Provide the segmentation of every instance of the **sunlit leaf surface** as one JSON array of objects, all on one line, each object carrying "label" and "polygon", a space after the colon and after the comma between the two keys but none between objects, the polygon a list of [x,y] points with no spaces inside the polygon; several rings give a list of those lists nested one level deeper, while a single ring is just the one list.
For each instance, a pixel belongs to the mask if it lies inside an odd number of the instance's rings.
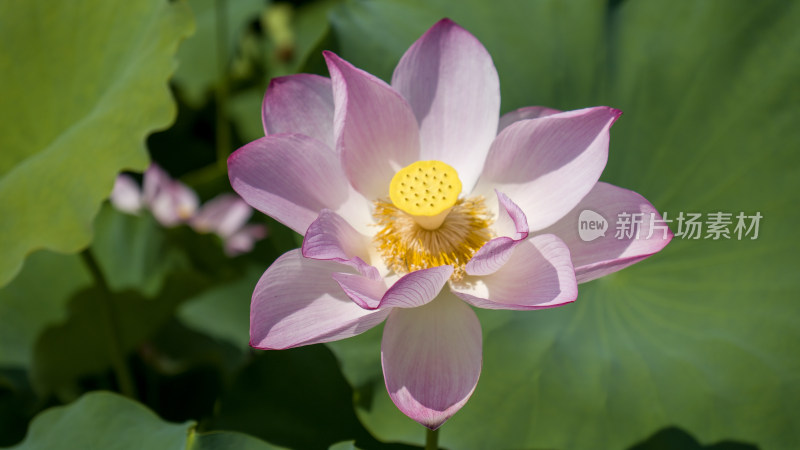
[{"label": "sunlit leaf surface", "polygon": [[91,224],[101,202],[110,192],[116,174],[123,169],[145,169],[148,159],[143,143],[146,134],[170,124],[174,115],[174,106],[166,83],[174,67],[173,56],[180,40],[192,31],[192,20],[185,3],[156,0],[135,0],[123,2],[10,0],[0,3],[0,118],[4,131],[0,136],[0,217],[0,285],[6,284],[18,271],[27,255],[38,248],[62,252],[75,252],[86,246],[91,240]]}]

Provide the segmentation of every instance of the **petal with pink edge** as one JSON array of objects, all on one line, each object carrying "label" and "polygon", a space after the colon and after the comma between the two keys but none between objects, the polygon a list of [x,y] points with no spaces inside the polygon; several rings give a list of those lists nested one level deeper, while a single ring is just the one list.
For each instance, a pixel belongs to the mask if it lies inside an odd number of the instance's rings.
[{"label": "petal with pink edge", "polygon": [[355,257],[365,260],[369,260],[369,239],[357,231],[343,218],[331,210],[323,209],[318,216],[307,229],[302,246],[302,252],[304,257],[321,260],[334,260],[340,262],[347,261]]},{"label": "petal with pink edge", "polygon": [[449,19],[443,19],[431,28],[407,50],[395,69],[391,83],[408,101],[419,123],[421,147],[421,160],[441,160],[456,169],[466,192],[470,192],[478,178],[491,143],[496,135],[500,104],[500,92],[498,75],[490,55],[481,43],[470,33]]},{"label": "petal with pink edge", "polygon": [[533,119],[548,116],[562,112],[560,110],[539,106],[530,106],[521,108],[508,112],[500,117],[497,130],[497,135],[499,133],[510,125],[521,120]]},{"label": "petal with pink edge", "polygon": [[[309,227],[304,237],[301,249],[304,257],[320,260],[326,260],[339,262],[351,266],[370,280],[381,280],[378,270],[365,261],[369,261],[368,238],[357,231],[339,215],[332,211],[324,209],[317,218]],[[362,304],[354,299],[357,303]]]},{"label": "petal with pink edge", "polygon": [[285,134],[265,137],[249,143],[232,154],[228,160],[229,177],[234,190],[250,205],[286,225],[301,234],[305,234],[308,227],[316,218],[320,211],[325,208],[333,210],[352,209],[354,213],[345,215],[355,221],[368,222],[369,205],[353,193],[341,168],[337,156],[318,140],[302,135],[289,135]]},{"label": "petal with pink edge", "polygon": [[530,310],[548,308],[569,303],[575,300],[578,292],[576,278],[567,245],[556,236],[551,234],[545,234],[532,237],[514,247],[512,255],[500,269],[489,275],[481,277],[468,277],[460,283],[454,283],[451,288],[453,292],[467,302],[480,308],[495,309]]},{"label": "petal with pink edge", "polygon": [[251,302],[250,324],[251,346],[262,349],[282,349],[342,339],[362,333],[381,323],[389,313],[391,309],[366,310],[353,303],[345,294],[330,275],[350,268],[335,262],[311,260],[303,257],[297,249],[284,254],[269,267],[257,284]]},{"label": "petal with pink edge", "polygon": [[262,118],[265,134],[269,135],[286,133],[303,134],[314,138],[324,143],[330,148],[334,149],[333,128],[333,115],[334,109],[331,79],[322,76],[309,74],[296,74],[282,77],[273,78],[267,88],[262,106]]},{"label": "petal with pink edge", "polygon": [[340,155],[345,172],[354,188],[371,200],[387,196],[390,182],[396,170],[419,159],[419,133],[416,120],[410,107],[402,96],[383,81],[353,66],[327,50],[324,54],[331,76],[335,108],[334,117],[334,134],[337,151]]},{"label": "petal with pink edge", "polygon": [[427,304],[437,296],[453,273],[454,269],[451,265],[445,265],[415,271],[407,274],[402,277],[389,288],[383,296],[380,303],[380,307],[414,308]]},{"label": "petal with pink edge", "polygon": [[386,387],[393,402],[404,414],[430,429],[438,428],[465,404],[473,392],[479,379],[482,362],[482,339],[480,323],[472,309],[445,289],[437,298],[424,306],[406,309],[400,308],[392,310],[384,329],[381,347],[381,357]]},{"label": "petal with pink edge", "polygon": [[362,308],[369,310],[373,310],[377,309],[383,296],[387,289],[384,279],[375,273],[375,276],[368,272],[364,274],[334,273],[332,276],[349,298],[356,304]]},{"label": "petal with pink edge", "polygon": [[514,247],[528,237],[529,230],[526,217],[520,208],[501,192],[497,191],[499,206],[498,218],[494,225],[494,230],[500,237],[494,238],[482,246],[473,256],[465,267],[467,273],[474,276],[481,275],[488,275],[496,271],[505,264],[512,255]]},{"label": "petal with pink edge", "polygon": [[499,189],[511,198],[525,212],[531,231],[537,231],[551,225],[568,213],[593,187],[603,170],[607,160],[610,127],[622,112],[608,107],[595,107],[581,110],[565,112],[535,119],[518,121],[504,129],[497,137],[493,143],[475,193],[486,195],[493,189]]},{"label": "petal with pink edge", "polygon": [[[573,210],[558,222],[542,232],[556,234],[569,246],[578,282],[583,283],[617,271],[642,260],[658,252],[668,244],[674,235],[663,221],[661,216],[653,206],[643,197],[635,192],[605,183],[599,181],[595,186]],[[599,214],[609,223],[606,235],[590,241],[583,241],[579,235],[579,216],[583,210],[590,210]],[[619,224],[618,218],[621,213],[630,215],[623,219],[631,225],[638,221],[637,217],[642,218],[635,231],[632,226]],[[617,236],[618,229],[622,232]]]},{"label": "petal with pink edge", "polygon": [[433,300],[439,293],[447,282],[454,270],[452,266],[445,265],[414,271],[403,276],[387,289],[384,280],[378,279],[372,277],[347,274],[334,274],[334,278],[353,301],[365,308],[370,309],[395,307],[400,308],[412,308],[424,305]]}]

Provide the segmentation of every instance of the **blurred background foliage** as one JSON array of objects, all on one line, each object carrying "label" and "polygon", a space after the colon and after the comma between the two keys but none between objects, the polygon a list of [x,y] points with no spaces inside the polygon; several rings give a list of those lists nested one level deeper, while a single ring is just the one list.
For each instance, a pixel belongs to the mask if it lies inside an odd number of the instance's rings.
[{"label": "blurred background foliage", "polygon": [[464,0],[337,0],[270,2],[262,0],[130,0],[125,2],[4,0],[0,8],[0,287],[0,445],[21,448],[376,449],[418,448],[425,438],[422,428],[395,409],[384,389],[379,360],[380,329],[334,344],[271,352],[248,349],[249,301],[254,284],[275,257],[299,245],[300,237],[263,215],[253,219],[268,226],[270,235],[245,256],[225,257],[220,239],[181,227],[164,229],[149,214],[125,215],[104,203],[119,171],[142,172],[152,160],[196,190],[204,201],[230,189],[224,159],[237,147],[262,135],[260,104],[270,78],[302,71],[327,75],[320,50],[329,49],[386,80],[405,49],[439,18],[450,17],[475,34],[492,54],[500,76],[503,112],[531,104],[570,110],[604,103],[626,112],[613,129],[609,161],[603,180],[640,192],[674,220],[679,212],[763,214],[758,240],[675,239],[661,254],[621,272],[581,286],[579,301],[563,308],[532,312],[479,311],[484,331],[484,370],[474,397],[442,430],[440,444],[450,449],[800,449],[800,369],[798,195],[800,191],[800,2],[789,0],[573,0]]}]

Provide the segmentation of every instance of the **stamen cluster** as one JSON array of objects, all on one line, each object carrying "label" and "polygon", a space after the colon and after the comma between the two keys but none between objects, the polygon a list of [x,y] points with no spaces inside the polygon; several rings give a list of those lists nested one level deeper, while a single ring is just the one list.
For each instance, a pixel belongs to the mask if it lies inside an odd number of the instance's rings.
[{"label": "stamen cluster", "polygon": [[397,273],[403,274],[418,270],[444,265],[452,265],[455,269],[451,278],[455,281],[462,279],[465,275],[464,266],[472,257],[492,236],[490,229],[491,217],[485,205],[483,197],[458,200],[440,226],[434,230],[425,229],[409,214],[396,207],[390,200],[380,200],[376,202],[373,216],[381,229],[374,237],[375,245],[388,267]]}]

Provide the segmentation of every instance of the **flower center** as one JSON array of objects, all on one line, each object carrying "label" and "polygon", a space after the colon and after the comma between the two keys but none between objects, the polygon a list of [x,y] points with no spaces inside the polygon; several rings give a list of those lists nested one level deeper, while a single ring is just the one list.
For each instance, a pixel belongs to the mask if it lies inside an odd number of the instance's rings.
[{"label": "flower center", "polygon": [[435,230],[441,225],[456,202],[461,191],[462,186],[457,173],[452,167],[440,161],[418,161],[398,171],[391,180],[390,187],[390,199],[395,206],[413,217],[420,226],[428,230]]},{"label": "flower center", "polygon": [[464,267],[478,249],[491,238],[490,216],[482,198],[458,199],[462,186],[455,169],[440,161],[418,161],[398,171],[390,183],[390,202],[385,199],[376,201],[373,216],[381,229],[374,238],[375,245],[388,267],[399,274],[444,265],[453,265],[455,269],[452,279],[457,280],[464,276]]}]

